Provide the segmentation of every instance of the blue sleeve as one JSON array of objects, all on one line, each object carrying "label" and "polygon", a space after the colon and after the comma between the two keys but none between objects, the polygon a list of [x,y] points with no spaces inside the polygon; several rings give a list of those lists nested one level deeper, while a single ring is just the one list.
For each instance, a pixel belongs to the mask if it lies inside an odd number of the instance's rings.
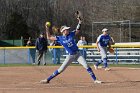
[{"label": "blue sleeve", "polygon": [[60,42],[60,36],[56,36],[56,41],[59,42]]},{"label": "blue sleeve", "polygon": [[108,34],[109,40],[110,42],[111,38]]},{"label": "blue sleeve", "polygon": [[73,38],[75,36],[76,30],[75,30],[71,32],[70,33],[70,34]]}]

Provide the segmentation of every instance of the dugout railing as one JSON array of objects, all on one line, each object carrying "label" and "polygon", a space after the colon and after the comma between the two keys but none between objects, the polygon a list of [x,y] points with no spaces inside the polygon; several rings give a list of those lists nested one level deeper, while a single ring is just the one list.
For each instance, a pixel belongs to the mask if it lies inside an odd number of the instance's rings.
[{"label": "dugout railing", "polygon": [[[114,48],[115,52],[114,54],[110,54],[108,51],[108,61],[109,63],[118,64],[118,63],[121,64],[133,64],[131,63],[135,64],[140,62],[140,49],[138,48]],[[97,49],[87,49],[87,58],[86,59],[89,63],[96,62],[99,60],[100,60],[101,56],[100,55],[98,51],[97,53]]]},{"label": "dugout railing", "polygon": [[[114,45],[111,46],[113,47],[115,51],[114,54],[110,54],[108,51],[108,62],[111,64],[140,64],[140,43],[117,43]],[[88,63],[94,63],[101,59],[100,53],[97,51],[95,43],[93,43],[92,46],[78,46],[86,49],[86,53],[87,55],[86,59]],[[65,56],[67,55],[62,55]],[[77,63],[76,61],[75,63]]]}]

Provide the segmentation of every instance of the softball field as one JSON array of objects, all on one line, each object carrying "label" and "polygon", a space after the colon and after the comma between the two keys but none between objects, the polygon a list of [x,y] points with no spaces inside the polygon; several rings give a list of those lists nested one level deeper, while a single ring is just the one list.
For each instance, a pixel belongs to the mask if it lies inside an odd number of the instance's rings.
[{"label": "softball field", "polygon": [[98,70],[94,70],[93,66],[90,67],[92,67],[94,72],[99,80],[103,81],[103,83],[101,84],[94,84],[90,76],[85,69],[81,66],[70,66],[62,73],[51,81],[50,84],[40,84],[39,81],[46,78],[47,77],[55,71],[59,66],[21,66],[19,67],[0,67],[0,93],[140,93],[140,68],[117,67],[112,67],[112,70],[110,71],[105,71],[102,69]]}]

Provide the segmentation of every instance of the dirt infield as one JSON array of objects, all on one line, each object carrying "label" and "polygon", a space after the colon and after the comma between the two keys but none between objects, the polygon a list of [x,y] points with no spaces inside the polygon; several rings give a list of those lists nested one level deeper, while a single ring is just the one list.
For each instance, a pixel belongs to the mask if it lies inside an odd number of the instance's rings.
[{"label": "dirt infield", "polygon": [[50,82],[50,84],[40,84],[39,81],[44,78],[49,76],[52,72],[58,68],[58,66],[31,66],[27,67],[1,67],[0,70],[0,93],[140,93],[140,69],[131,69],[123,67],[115,67],[110,71],[104,71],[103,69],[96,71],[94,69],[94,72],[98,78],[99,79],[103,81],[105,83],[99,84],[94,84],[94,83],[89,75],[86,71],[82,66],[70,66],[61,74]]}]

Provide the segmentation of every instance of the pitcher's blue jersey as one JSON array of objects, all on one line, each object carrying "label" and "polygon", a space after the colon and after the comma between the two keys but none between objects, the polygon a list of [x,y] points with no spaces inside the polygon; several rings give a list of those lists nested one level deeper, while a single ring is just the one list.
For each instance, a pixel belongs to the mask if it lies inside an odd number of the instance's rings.
[{"label": "pitcher's blue jersey", "polygon": [[75,32],[77,31],[72,31],[74,32],[68,32],[70,33],[66,36],[56,36],[57,40],[57,41],[61,43],[61,45],[63,45],[66,50],[70,55],[75,54],[78,50],[78,48],[74,40]]},{"label": "pitcher's blue jersey", "polygon": [[108,47],[106,46],[108,45],[110,40],[111,40],[111,37],[108,35],[104,35],[103,34],[99,35],[99,37],[97,39],[97,43],[98,41],[100,45],[104,47]]}]

